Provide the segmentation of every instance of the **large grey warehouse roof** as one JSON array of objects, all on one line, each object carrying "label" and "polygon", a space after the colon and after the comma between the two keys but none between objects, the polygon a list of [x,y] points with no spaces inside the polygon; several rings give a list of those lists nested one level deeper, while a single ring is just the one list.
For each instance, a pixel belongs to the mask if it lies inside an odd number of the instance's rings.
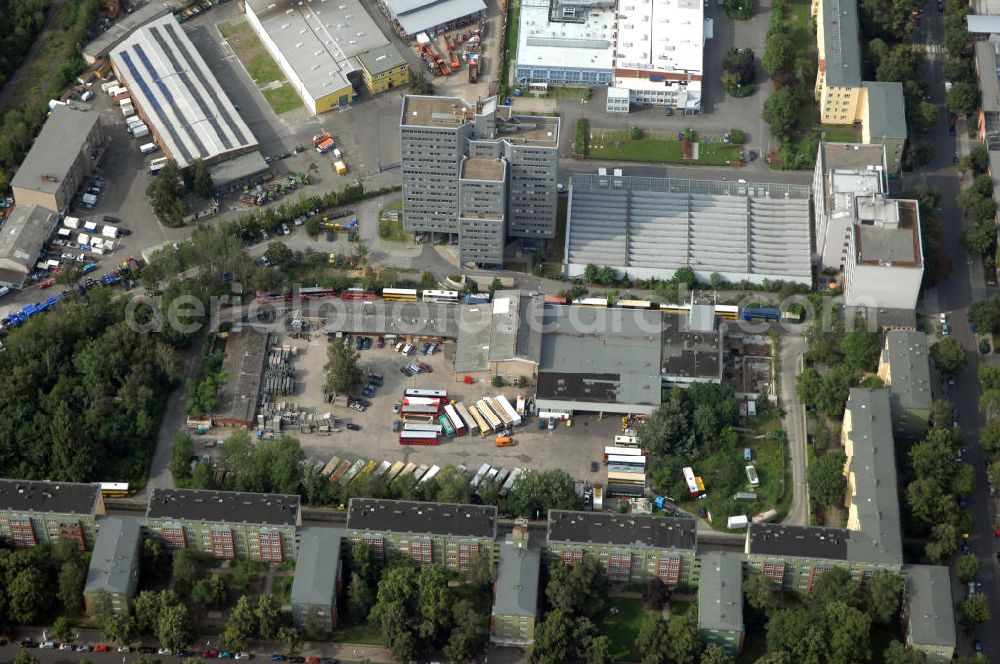
[{"label": "large grey warehouse roof", "polygon": [[344,533],[343,529],[316,527],[308,527],[298,530],[300,541],[290,599],[292,604],[302,606],[329,606],[335,602],[336,585],[339,566],[341,543]]},{"label": "large grey warehouse roof", "polygon": [[483,0],[387,0],[386,4],[404,31],[410,35],[442,25],[485,10],[486,6]]},{"label": "large grey warehouse roof", "polygon": [[196,158],[211,161],[245,152],[257,145],[256,139],[221,87],[202,57],[171,14],[154,21],[139,29],[128,39],[112,50],[111,57],[116,69],[136,104],[152,125],[164,146],[182,168]]},{"label": "large grey warehouse roof", "polygon": [[519,546],[511,544],[504,544],[500,547],[493,615],[534,617],[537,613],[537,601],[540,571],[540,552],[530,550],[525,546]]},{"label": "large grey warehouse roof", "polygon": [[515,360],[536,364],[539,360],[542,335],[542,299],[523,294],[519,291],[497,291],[491,303],[461,307],[458,312],[458,336],[454,368],[456,372],[471,371],[486,371],[489,367],[489,363]]},{"label": "large grey warehouse roof", "polygon": [[11,186],[49,194],[55,194],[83,148],[92,128],[100,119],[99,113],[88,105],[72,103],[54,108],[11,182]]},{"label": "large grey warehouse roof", "polygon": [[930,382],[929,353],[926,335],[922,332],[911,330],[892,330],[887,333],[885,346],[882,352],[884,361],[889,365],[890,386],[889,390],[892,401],[900,407],[905,409],[930,410],[933,398]]},{"label": "large grey warehouse roof", "polygon": [[626,546],[645,546],[659,548],[687,549],[694,550],[696,543],[696,531],[694,519],[632,515],[623,515],[607,513],[550,510],[548,514],[547,540],[552,542],[575,543],[593,543]]},{"label": "large grey warehouse roof", "polygon": [[258,19],[266,35],[276,47],[310,96],[315,100],[340,91],[352,84],[346,76],[358,68],[354,56],[390,45],[359,0],[339,0],[328,2],[303,2],[299,0],[248,0],[247,7]]},{"label": "large grey warehouse roof", "polygon": [[151,494],[147,510],[147,519],[174,519],[191,521],[251,523],[286,526],[299,525],[300,496],[294,495],[156,488]]},{"label": "large grey warehouse roof", "polygon": [[36,260],[45,242],[57,222],[57,216],[47,209],[37,206],[16,206],[0,230],[0,279],[16,283],[34,270]]},{"label": "large grey warehouse roof", "polygon": [[402,501],[359,498],[351,498],[348,509],[347,526],[349,530],[360,530],[423,534],[436,534],[459,537],[495,537],[496,531],[497,510],[496,506],[481,506],[460,504]]},{"label": "large grey warehouse roof", "polygon": [[876,563],[881,562],[902,564],[902,537],[900,527],[901,518],[896,487],[897,478],[889,396],[888,390],[878,389],[851,388],[847,405],[851,429],[847,434],[853,445],[849,471],[853,480],[854,494],[851,498],[851,512],[856,515],[860,525],[860,531],[853,531],[848,546],[848,556],[850,560]]},{"label": "large grey warehouse roof", "polygon": [[97,506],[102,505],[99,484],[93,484],[18,480],[10,479],[0,479],[0,510],[7,510],[15,512],[32,512],[64,514],[94,515],[100,511]]},{"label": "large grey warehouse roof", "polygon": [[679,268],[689,267],[705,278],[715,271],[730,281],[776,279],[811,284],[809,187],[801,185],[769,184],[738,181],[711,181],[623,176],[575,175],[571,180],[565,259],[569,276],[581,275],[587,264],[608,265],[638,278],[669,277]]},{"label": "large grey warehouse roof", "polygon": [[824,26],[824,52],[821,57],[825,60],[826,82],[828,86],[845,87],[859,87],[861,83],[861,53],[859,31],[857,0],[823,0],[822,5],[822,19]]},{"label": "large grey warehouse roof", "polygon": [[269,333],[251,327],[229,333],[222,370],[226,377],[226,381],[219,391],[217,400],[216,419],[224,420],[228,423],[252,423],[257,409],[264,367],[268,347]]},{"label": "large grey warehouse roof", "polygon": [[743,631],[743,624],[742,557],[738,553],[708,552],[702,555],[698,591],[698,629],[707,630]]},{"label": "large grey warehouse roof", "polygon": [[110,516],[99,521],[99,529],[88,570],[85,588],[87,594],[102,591],[112,594],[127,594],[135,566],[139,564],[137,556],[142,535],[142,526],[138,519]]},{"label": "large grey warehouse roof", "polygon": [[954,602],[948,568],[944,566],[909,565],[902,568],[906,579],[905,606],[910,634],[915,645],[953,647],[956,643],[956,634],[953,608]]},{"label": "large grey warehouse roof", "polygon": [[869,109],[867,131],[873,141],[889,138],[898,138],[905,139],[907,135],[907,127],[905,117],[905,108],[902,84],[898,82],[866,82],[862,83],[866,89]]}]

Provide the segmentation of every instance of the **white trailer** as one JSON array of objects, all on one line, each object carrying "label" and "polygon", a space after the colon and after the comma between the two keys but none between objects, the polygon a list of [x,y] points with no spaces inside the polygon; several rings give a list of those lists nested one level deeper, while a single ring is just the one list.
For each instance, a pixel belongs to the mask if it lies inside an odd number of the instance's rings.
[{"label": "white trailer", "polygon": [[490,464],[484,462],[470,483],[471,488],[474,489],[478,488],[479,485],[491,468]]},{"label": "white trailer", "polygon": [[510,419],[513,426],[521,425],[521,418],[514,407],[510,403],[504,395],[497,395],[494,399],[495,403],[497,403]]},{"label": "white trailer", "polygon": [[149,136],[150,132],[148,128],[145,124],[140,124],[133,129],[132,134],[133,138],[144,138]]},{"label": "white trailer", "polygon": [[113,239],[117,238],[119,231],[117,227],[112,226],[108,225],[104,225],[101,230],[101,234],[106,238]]},{"label": "white trailer", "polygon": [[83,230],[87,232],[92,234],[96,233],[98,226],[95,222],[91,221],[86,221],[83,226]]},{"label": "white trailer", "polygon": [[63,224],[66,228],[73,229],[78,229],[80,222],[79,218],[71,216],[68,216],[63,219]]}]

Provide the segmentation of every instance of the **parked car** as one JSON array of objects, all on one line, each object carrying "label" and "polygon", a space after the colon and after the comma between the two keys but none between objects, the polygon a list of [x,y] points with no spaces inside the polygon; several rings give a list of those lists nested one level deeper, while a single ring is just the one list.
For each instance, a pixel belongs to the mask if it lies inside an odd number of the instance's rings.
[{"label": "parked car", "polygon": [[382,374],[374,372],[370,372],[368,377],[372,380],[376,380],[380,382],[384,380],[384,376]]},{"label": "parked car", "polygon": [[186,650],[182,650],[178,652],[178,656],[182,658],[186,658],[195,656],[196,653],[192,651]]},{"label": "parked car", "polygon": [[171,655],[172,653],[173,652],[169,649],[164,647],[160,647],[157,651],[157,654],[162,655]]},{"label": "parked car", "polygon": [[219,653],[216,649],[206,649],[201,652],[201,656],[204,658],[217,658]]},{"label": "parked car", "polygon": [[140,646],[137,650],[138,653],[143,654],[156,654],[157,648],[153,646]]},{"label": "parked car", "polygon": [[429,373],[433,373],[433,369],[428,365],[422,362],[418,362],[417,364],[423,372]]},{"label": "parked car", "polygon": [[404,374],[404,375],[408,377],[412,377],[414,375],[413,371],[408,368],[410,367],[405,366],[400,368],[400,372]]},{"label": "parked car", "polygon": [[54,285],[54,280],[50,278],[44,280],[39,283],[39,287],[42,289],[47,289]]},{"label": "parked car", "polygon": [[40,643],[39,648],[44,649],[53,649],[57,646],[53,641],[47,640]]},{"label": "parked car", "polygon": [[58,650],[72,650],[73,646],[69,643],[61,643],[59,646]]},{"label": "parked car", "polygon": [[591,473],[592,472],[598,472],[599,468],[599,465],[597,461],[591,461],[590,466]]},{"label": "parked car", "polygon": [[346,424],[347,429],[353,431],[360,431],[361,429],[360,425],[353,423],[350,423]]},{"label": "parked car", "polygon": [[308,656],[305,660],[305,664],[320,664],[320,658],[315,656]]},{"label": "parked car", "polygon": [[86,644],[82,644],[84,645],[79,645],[75,648],[76,652],[90,652],[91,650],[91,646]]},{"label": "parked car", "polygon": [[435,343],[431,343],[428,349],[427,355],[432,355],[437,351],[438,347],[439,346]]},{"label": "parked car", "polygon": [[105,644],[97,644],[92,648],[93,652],[109,652],[109,647]]},{"label": "parked car", "polygon": [[301,656],[294,656],[289,659],[293,664],[304,664],[305,662],[305,658]]},{"label": "parked car", "polygon": [[282,654],[273,654],[270,656],[270,660],[274,662],[283,662],[287,660],[286,656]]},{"label": "parked car", "polygon": [[38,648],[39,644],[30,639],[25,639],[20,642],[20,647],[25,648]]},{"label": "parked car", "polygon": [[401,403],[398,401],[393,404],[392,412],[397,415],[400,411],[401,407]]},{"label": "parked car", "polygon": [[239,660],[248,660],[252,658],[252,654],[245,652],[236,652],[234,658],[234,659]]},{"label": "parked car", "polygon": [[427,342],[422,345],[421,350],[421,354],[426,355],[427,355],[431,344]]},{"label": "parked car", "polygon": [[375,396],[375,392],[374,391],[370,386],[366,386],[362,391],[362,393],[365,397],[369,398],[373,398]]},{"label": "parked car", "polygon": [[401,422],[398,420],[394,420],[392,426],[392,431],[393,433],[397,433],[400,431],[401,427]]},{"label": "parked car", "polygon": [[233,658],[232,653],[231,653],[227,651],[220,651],[218,655],[219,660],[220,659],[231,659]]}]

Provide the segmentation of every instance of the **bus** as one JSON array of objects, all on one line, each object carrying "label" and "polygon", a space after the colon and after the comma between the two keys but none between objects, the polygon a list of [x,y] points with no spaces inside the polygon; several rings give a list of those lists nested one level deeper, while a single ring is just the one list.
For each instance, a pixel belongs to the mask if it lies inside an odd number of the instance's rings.
[{"label": "bus", "polygon": [[495,397],[494,401],[507,415],[510,419],[512,425],[516,426],[521,424],[521,419],[516,410],[505,396],[501,394]]},{"label": "bus", "polygon": [[453,426],[456,436],[463,436],[466,432],[466,427],[454,406],[450,404],[444,405],[444,413]]},{"label": "bus", "polygon": [[484,463],[470,482],[470,487],[475,490],[489,471],[491,467],[489,463]]},{"label": "bus", "polygon": [[392,466],[387,473],[385,477],[386,482],[390,483],[397,477],[404,467],[405,463],[401,461],[396,461]]},{"label": "bus", "polygon": [[488,422],[481,414],[475,405],[471,405],[467,408],[470,414],[476,422],[479,428],[480,434],[481,437],[485,437],[492,429],[491,425]]},{"label": "bus", "polygon": [[635,457],[642,456],[642,450],[635,448],[630,448],[614,446],[615,447],[604,447],[604,459],[606,462],[611,455],[622,456],[628,456]]},{"label": "bus", "polygon": [[376,299],[376,295],[374,292],[366,291],[361,288],[354,287],[346,289],[341,293],[341,300],[353,300],[372,301]]},{"label": "bus", "polygon": [[456,435],[456,432],[449,419],[446,414],[442,414],[438,416],[438,421],[443,428],[443,432],[448,439],[454,439]]},{"label": "bus", "polygon": [[440,434],[444,428],[440,424],[411,422],[404,422],[403,427],[403,431],[412,431],[431,432],[436,434]]},{"label": "bus", "polygon": [[[404,478],[411,475],[418,465],[412,462],[408,462],[398,474],[393,482],[403,481]],[[405,444],[401,442],[400,444]]]},{"label": "bus", "polygon": [[320,287],[299,288],[299,297],[304,300],[329,298],[337,296],[337,291],[333,289]]},{"label": "bus", "polygon": [[646,480],[645,474],[622,473],[608,472],[607,477],[609,483],[639,486],[645,486]]},{"label": "bus", "polygon": [[427,290],[422,291],[422,301],[426,303],[442,303],[457,304],[459,301],[459,293],[455,291]]},{"label": "bus", "polygon": [[608,308],[608,298],[581,298],[576,300],[572,301],[572,305],[602,308]]},{"label": "bus", "polygon": [[324,467],[320,474],[324,477],[328,478],[341,462],[341,458],[334,456]]},{"label": "bus", "polygon": [[727,320],[739,320],[739,307],[736,305],[715,305],[715,315],[720,318]]},{"label": "bus", "polygon": [[438,437],[435,433],[415,431],[401,431],[399,435],[399,445],[438,445]]},{"label": "bus", "polygon": [[441,401],[440,399],[428,397],[424,397],[404,396],[402,402],[402,406],[406,407],[421,406],[432,406],[436,408],[440,407]]},{"label": "bus", "polygon": [[466,304],[488,304],[490,301],[490,295],[487,291],[487,293],[466,293],[465,300]]},{"label": "bus", "polygon": [[485,401],[485,399],[482,399],[476,403],[476,408],[480,414],[489,424],[491,430],[499,430],[502,426],[502,422],[498,416],[492,411]]},{"label": "bus", "polygon": [[617,483],[609,481],[604,490],[606,497],[643,497],[646,487],[637,485]]},{"label": "bus", "polygon": [[630,309],[639,309],[654,310],[659,309],[659,305],[650,301],[632,300],[619,300],[616,307]]},{"label": "bus", "polygon": [[434,423],[436,416],[436,410],[434,414],[428,413],[421,413],[405,412],[405,411],[400,414],[404,423]]},{"label": "bus", "polygon": [[759,478],[757,473],[753,465],[745,465],[745,471],[749,482],[752,487],[755,487],[759,485]]},{"label": "bus", "polygon": [[643,467],[646,462],[646,457],[641,455],[627,455],[607,454],[605,459],[609,464],[612,463],[629,465]]},{"label": "bus", "polygon": [[408,388],[404,390],[404,397],[417,397],[434,398],[443,400],[447,400],[447,391],[443,390],[432,390]]},{"label": "bus", "polygon": [[514,468],[506,480],[501,487],[499,494],[501,496],[506,495],[523,472],[520,468]]},{"label": "bus", "polygon": [[430,469],[420,478],[418,484],[423,484],[434,478],[438,473],[440,471],[440,467],[437,465],[432,465]]},{"label": "bus", "polygon": [[696,483],[694,473],[692,467],[685,467],[681,469],[691,497],[699,497],[700,492]]},{"label": "bus", "polygon": [[465,424],[470,436],[480,433],[480,428],[477,421],[473,417],[462,401],[455,404],[455,409]]},{"label": "bus", "polygon": [[492,410],[502,423],[504,427],[509,428],[511,427],[513,422],[511,418],[503,408],[498,404],[494,398],[486,396],[482,401]]},{"label": "bus", "polygon": [[100,490],[103,497],[126,497],[130,494],[129,483],[115,482],[102,482],[100,485]]},{"label": "bus", "polygon": [[417,302],[417,289],[408,289],[382,288],[382,299],[388,301]]}]

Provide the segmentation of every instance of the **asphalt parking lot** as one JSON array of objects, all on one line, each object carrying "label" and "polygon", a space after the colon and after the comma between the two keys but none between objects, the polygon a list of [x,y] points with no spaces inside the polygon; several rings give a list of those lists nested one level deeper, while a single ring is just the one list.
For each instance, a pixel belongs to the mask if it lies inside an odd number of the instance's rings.
[{"label": "asphalt parking lot", "polygon": [[[531,397],[531,388],[521,389],[509,386],[497,389],[484,382],[467,385],[459,380],[452,371],[453,342],[445,342],[442,352],[426,357],[417,352],[406,359],[389,346],[360,351],[360,366],[384,375],[384,383],[363,414],[348,408],[344,396],[339,396],[333,405],[324,402],[322,392],[327,343],[323,334],[315,334],[311,340],[285,338],[280,343],[298,348],[298,355],[293,364],[297,379],[297,394],[286,399],[315,414],[332,413],[346,423],[359,424],[361,431],[341,430],[330,435],[304,434],[292,429],[286,433],[299,439],[307,455],[324,463],[333,456],[444,465],[463,465],[472,473],[485,462],[497,467],[543,470],[561,468],[577,479],[603,483],[603,464],[598,472],[591,472],[590,462],[600,460],[605,446],[613,444],[613,436],[620,432],[620,423],[616,416],[598,420],[596,416],[577,417],[570,428],[559,422],[554,430],[538,430],[536,418],[527,417],[524,425],[515,429],[516,447],[495,448],[493,435],[444,439],[439,446],[400,446],[391,424],[398,416],[392,412],[394,402],[401,400],[405,388],[446,389],[451,399],[469,404],[486,395],[504,394],[513,404],[518,393]],[[400,373],[400,367],[412,361],[421,361],[433,368],[433,373],[423,373],[409,378]]]}]

